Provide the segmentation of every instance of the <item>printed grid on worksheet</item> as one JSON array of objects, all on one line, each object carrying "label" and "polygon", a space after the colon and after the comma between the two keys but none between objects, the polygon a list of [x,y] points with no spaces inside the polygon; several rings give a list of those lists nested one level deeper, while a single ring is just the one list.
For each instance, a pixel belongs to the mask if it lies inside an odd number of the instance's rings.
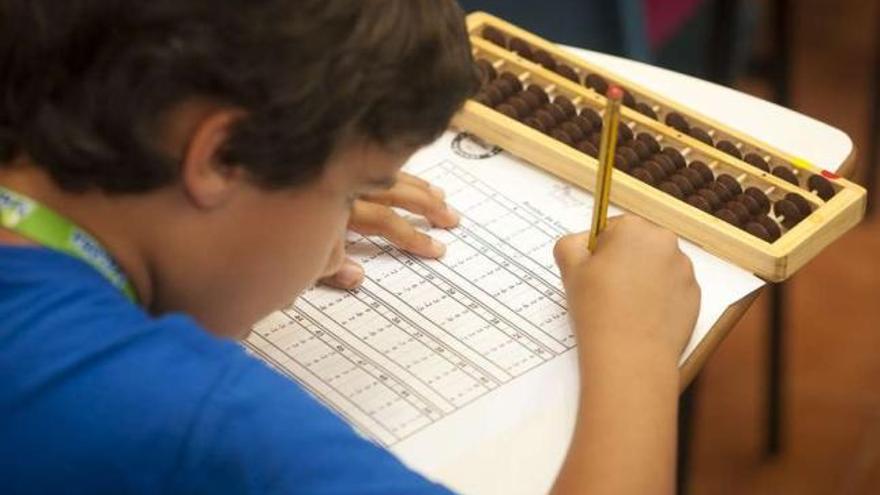
[{"label": "printed grid on worksheet", "polygon": [[442,260],[425,260],[405,253],[380,239],[355,237],[348,251],[365,266],[366,280],[360,289],[346,292],[323,288],[310,289],[293,304],[256,325],[246,344],[251,351],[298,382],[352,423],[360,431],[384,446],[391,446],[515,378],[573,348],[575,340],[569,329],[560,278],[552,257],[552,246],[565,231],[532,207],[500,193],[453,162],[443,160],[418,174],[447,191],[447,201],[463,215],[460,227],[434,234],[449,247]]}]

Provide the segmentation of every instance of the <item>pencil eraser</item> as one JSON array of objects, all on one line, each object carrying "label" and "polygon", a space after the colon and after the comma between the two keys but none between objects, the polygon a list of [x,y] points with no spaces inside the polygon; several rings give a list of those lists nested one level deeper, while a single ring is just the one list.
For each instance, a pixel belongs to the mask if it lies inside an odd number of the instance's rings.
[{"label": "pencil eraser", "polygon": [[623,90],[618,86],[613,85],[609,87],[606,95],[608,99],[617,100],[623,100]]}]

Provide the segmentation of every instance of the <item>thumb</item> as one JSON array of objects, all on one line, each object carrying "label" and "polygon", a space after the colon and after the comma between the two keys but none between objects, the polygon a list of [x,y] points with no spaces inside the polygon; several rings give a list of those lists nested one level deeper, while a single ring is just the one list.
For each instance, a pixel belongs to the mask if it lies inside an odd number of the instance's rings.
[{"label": "thumb", "polygon": [[357,288],[363,282],[364,276],[364,269],[360,264],[349,258],[346,258],[338,270],[333,274],[320,280],[321,284],[340,289],[349,290]]},{"label": "thumb", "polygon": [[588,249],[589,233],[580,233],[562,237],[556,244],[554,250],[554,257],[563,275],[570,271],[575,267],[583,263],[590,255]]}]

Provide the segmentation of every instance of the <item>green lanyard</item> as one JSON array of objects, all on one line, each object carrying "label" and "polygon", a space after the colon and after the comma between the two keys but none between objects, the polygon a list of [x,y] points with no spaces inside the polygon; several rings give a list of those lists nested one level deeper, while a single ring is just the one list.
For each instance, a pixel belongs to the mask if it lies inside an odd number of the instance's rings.
[{"label": "green lanyard", "polygon": [[84,261],[98,271],[133,302],[137,302],[136,291],[123,272],[113,259],[95,238],[65,218],[30,198],[0,186],[0,226],[1,226],[44,246],[80,259]]}]

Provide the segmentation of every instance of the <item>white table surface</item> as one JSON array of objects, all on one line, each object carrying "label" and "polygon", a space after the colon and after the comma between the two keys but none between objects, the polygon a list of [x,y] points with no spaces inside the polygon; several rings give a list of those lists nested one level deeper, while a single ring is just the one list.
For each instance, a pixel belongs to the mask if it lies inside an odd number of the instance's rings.
[{"label": "white table surface", "polygon": [[[573,52],[596,64],[606,68],[671,99],[681,102],[707,116],[754,136],[781,150],[802,158],[830,171],[838,171],[854,151],[851,139],[843,132],[816,120],[766,101],[705,81],[641,63],[590,51],[571,48]],[[548,442],[548,436],[569,434],[571,426],[560,421],[556,411],[547,411],[534,417],[515,431],[508,431],[472,450],[437,473],[441,481],[453,481],[453,488],[469,494],[542,494],[551,486],[564,454],[555,442]],[[551,453],[541,447],[549,444],[554,445]]]}]

